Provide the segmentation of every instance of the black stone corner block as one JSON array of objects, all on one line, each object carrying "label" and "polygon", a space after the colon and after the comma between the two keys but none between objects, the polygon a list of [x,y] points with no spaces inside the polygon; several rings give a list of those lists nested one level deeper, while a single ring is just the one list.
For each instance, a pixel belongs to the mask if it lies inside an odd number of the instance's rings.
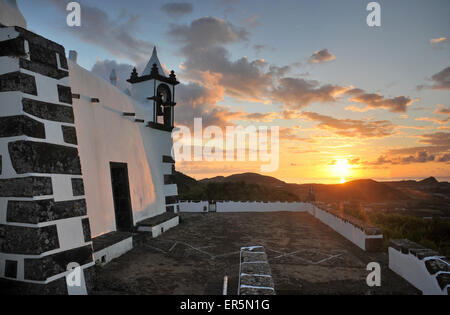
[{"label": "black stone corner block", "polygon": [[17,268],[18,270],[17,264],[18,266],[17,261],[6,260],[5,263],[5,269],[4,276],[8,278],[13,278],[13,279],[17,278]]},{"label": "black stone corner block", "polygon": [[18,116],[0,117],[0,137],[10,137],[26,135],[26,136],[43,139],[46,137],[44,124],[24,115]]},{"label": "black stone corner block", "polygon": [[438,259],[430,259],[425,262],[425,265],[429,273],[432,275],[436,274],[436,273],[441,271],[446,272],[450,272],[450,267],[445,261]]},{"label": "black stone corner block", "polygon": [[10,40],[1,41],[0,44],[0,56],[23,56],[26,54],[25,49],[24,39],[19,37],[19,38],[10,39]]},{"label": "black stone corner block", "polygon": [[43,37],[39,35],[21,27],[15,26],[15,30],[20,34],[20,37],[25,39],[29,42],[31,51],[33,50],[32,47],[37,46],[41,47],[47,51],[58,52],[61,56],[65,56],[65,51],[64,46]]},{"label": "black stone corner block", "polygon": [[164,156],[162,157],[163,163],[173,163],[171,164],[175,163],[175,160],[171,157],[173,156]]},{"label": "black stone corner block", "polygon": [[30,197],[52,195],[53,193],[52,186],[52,182],[50,177],[25,177],[21,178],[5,179],[0,179],[0,197]]},{"label": "black stone corner block", "polygon": [[59,85],[57,85],[57,86],[59,101],[63,103],[72,104],[72,95],[71,88],[67,86]]},{"label": "black stone corner block", "polygon": [[438,275],[437,278],[438,283],[442,290],[444,290],[448,284],[449,286],[450,284],[450,273],[442,273]]},{"label": "black stone corner block", "polygon": [[178,203],[178,196],[167,196],[166,198],[165,196],[166,205],[174,204]]},{"label": "black stone corner block", "polygon": [[30,283],[14,280],[4,279],[0,279],[0,295],[5,295],[10,296],[14,295],[18,296],[29,295],[43,296],[52,295],[68,295],[66,279],[67,278],[63,277],[56,280],[46,284],[42,284]]},{"label": "black stone corner block", "polygon": [[174,206],[169,206],[167,207],[166,208],[166,212],[173,213],[175,212],[175,210]]},{"label": "black stone corner block", "polygon": [[172,174],[170,175],[164,175],[164,184],[167,185],[176,184],[176,176]]},{"label": "black stone corner block", "polygon": [[4,242],[2,245],[1,252],[6,253],[24,255],[39,255],[46,252],[60,248],[59,247],[59,242],[57,229],[56,225],[53,225],[40,228],[24,227],[5,225],[4,228]]},{"label": "black stone corner block", "polygon": [[85,199],[56,202],[52,199],[47,200],[17,201],[9,200],[7,206],[7,221],[16,223],[35,224],[76,217],[86,216],[87,212]]},{"label": "black stone corner block", "polygon": [[85,246],[62,252],[36,259],[24,259],[24,272],[26,280],[44,281],[51,277],[62,273],[67,270],[67,266],[71,263],[77,263],[81,266],[93,262],[92,245]]},{"label": "black stone corner block", "polygon": [[39,142],[23,141],[17,141],[15,142],[10,142],[8,145],[9,152],[13,167],[18,174],[31,173],[66,174],[81,175],[81,166],[77,148]]},{"label": "black stone corner block", "polygon": [[146,126],[150,128],[162,131],[171,132],[173,131],[174,127],[172,126],[167,126],[163,124],[152,122],[148,122],[148,124]]},{"label": "black stone corner block", "polygon": [[82,219],[82,225],[84,238],[85,242],[90,242],[92,240],[90,226],[89,218],[84,218],[86,219]]},{"label": "black stone corner block", "polygon": [[74,119],[73,108],[69,106],[43,102],[26,98],[23,98],[22,103],[24,111],[29,114],[43,119],[53,121],[74,124]]},{"label": "black stone corner block", "polygon": [[30,75],[19,72],[12,72],[6,74],[0,75],[0,92],[20,91],[24,93],[33,95],[38,96],[36,84],[35,77]]},{"label": "black stone corner block", "polygon": [[31,60],[32,61],[25,59],[20,59],[20,68],[28,70],[32,72],[38,73],[44,76],[59,80],[63,78],[68,77],[69,75],[68,71],[61,70],[57,68],[58,67],[42,63]]},{"label": "black stone corner block", "polygon": [[61,126],[63,135],[64,142],[77,145],[78,144],[77,139],[76,131],[75,127],[67,126],[63,126],[65,125]]},{"label": "black stone corner block", "polygon": [[85,195],[84,184],[83,179],[77,178],[72,178],[72,186],[73,196],[81,196]]}]

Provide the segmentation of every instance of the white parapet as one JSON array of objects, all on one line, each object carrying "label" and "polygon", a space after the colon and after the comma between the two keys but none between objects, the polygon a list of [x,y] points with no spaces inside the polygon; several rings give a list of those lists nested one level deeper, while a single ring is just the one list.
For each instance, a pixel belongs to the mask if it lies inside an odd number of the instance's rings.
[{"label": "white parapet", "polygon": [[[323,210],[315,206],[311,214],[338,233],[365,251],[380,251],[383,240],[383,236],[381,232],[374,228],[366,228],[358,225],[332,212]],[[367,232],[372,229],[371,233]]]},{"label": "white parapet", "polygon": [[448,295],[450,288],[449,282],[450,276],[450,265],[449,261],[435,252],[407,240],[392,240],[388,249],[389,255],[389,268],[406,280],[419,290],[425,295]]},{"label": "white parapet", "polygon": [[152,237],[155,238],[161,235],[168,230],[175,227],[179,225],[179,216],[176,216],[164,222],[157,224],[153,226],[139,226],[138,229],[139,232],[150,232],[152,233]]},{"label": "white parapet", "polygon": [[[216,204],[216,212],[277,212],[282,211],[303,212],[310,211],[312,205],[308,203],[298,202],[247,202],[225,201],[218,201]],[[180,212],[206,212],[210,211],[209,202],[207,201],[182,201],[180,204]]]},{"label": "white parapet", "polygon": [[108,263],[113,260],[121,256],[127,252],[133,249],[133,239],[131,235],[129,237],[122,240],[121,241],[111,245],[98,251],[94,252],[94,261],[99,264],[103,265]]}]

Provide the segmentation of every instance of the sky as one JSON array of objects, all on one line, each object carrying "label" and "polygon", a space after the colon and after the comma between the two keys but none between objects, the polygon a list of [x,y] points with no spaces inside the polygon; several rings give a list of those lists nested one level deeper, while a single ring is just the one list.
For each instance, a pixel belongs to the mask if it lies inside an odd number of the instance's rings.
[{"label": "sky", "polygon": [[[69,27],[66,23],[68,0],[18,0],[19,6],[28,23],[28,28],[77,52],[80,65],[107,79],[112,68],[116,68],[122,89],[127,87],[126,81],[134,65],[141,73],[156,44],[161,63],[168,70],[174,70],[182,84],[177,86],[176,125],[192,127],[194,118],[202,117],[204,126],[280,126],[280,165],[275,171],[264,174],[295,183],[335,183],[360,178],[383,180],[416,179],[434,176],[440,180],[450,180],[450,18],[450,2],[446,0],[417,1],[413,0],[377,1],[381,6],[381,27],[369,27],[366,22],[368,1],[356,0],[335,1],[331,0],[304,1],[298,0],[243,0],[147,1],[89,0],[81,1],[81,27]],[[196,162],[177,162],[177,169],[197,179],[246,172],[260,172],[260,162],[243,162],[200,161]]]}]

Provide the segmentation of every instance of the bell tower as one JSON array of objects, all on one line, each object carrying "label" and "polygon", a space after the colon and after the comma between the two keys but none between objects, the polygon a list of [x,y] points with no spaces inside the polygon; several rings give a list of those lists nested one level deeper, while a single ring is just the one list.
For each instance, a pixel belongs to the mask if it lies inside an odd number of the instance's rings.
[{"label": "bell tower", "polygon": [[128,81],[132,85],[131,92],[131,96],[135,99],[148,106],[149,113],[150,117],[148,117],[149,123],[149,127],[171,131],[174,126],[174,120],[175,94],[175,88],[179,83],[173,70],[167,75],[158,59],[156,46],[148,63],[141,76],[137,72],[136,68],[134,68]]}]

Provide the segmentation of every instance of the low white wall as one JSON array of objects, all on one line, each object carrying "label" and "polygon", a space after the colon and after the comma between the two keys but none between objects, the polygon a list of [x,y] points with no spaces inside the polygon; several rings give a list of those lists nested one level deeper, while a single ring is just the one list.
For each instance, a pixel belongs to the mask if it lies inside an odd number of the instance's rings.
[{"label": "low white wall", "polygon": [[313,211],[309,213],[313,215],[323,223],[327,225],[334,230],[343,236],[362,249],[366,251],[366,239],[375,238],[383,238],[383,234],[375,235],[367,235],[363,229],[343,219],[338,216],[323,210],[317,207],[313,206]]},{"label": "low white wall", "polygon": [[152,233],[152,237],[155,238],[161,235],[168,230],[179,225],[179,216],[176,216],[176,217],[157,225],[151,227],[147,227],[143,226],[138,227],[138,231],[141,232],[150,232]]},{"label": "low white wall", "polygon": [[[297,202],[243,202],[225,201],[223,202],[217,202],[216,205],[217,205],[216,212],[267,212],[290,211],[302,212],[307,211],[313,206],[309,203]],[[207,201],[193,202],[195,201],[184,201],[180,203],[180,212],[204,212],[204,208],[209,209]]]},{"label": "low white wall", "polygon": [[[123,240],[110,246],[98,251],[94,253],[94,261],[97,263],[106,264],[113,260],[113,259],[117,258],[121,256],[132,249],[133,249],[133,239],[131,235],[130,237]],[[104,259],[102,262],[102,257],[104,257]]]},{"label": "low white wall", "polygon": [[226,202],[217,202],[217,212],[266,212],[289,211],[296,211],[300,212],[307,211],[312,205],[308,203],[298,202],[241,202],[236,202],[228,201]]},{"label": "low white wall", "polygon": [[341,219],[329,213],[318,208],[315,208],[315,217],[323,223],[327,225],[340,234],[355,244],[362,249],[365,250],[365,233],[360,229],[348,222],[345,222]]},{"label": "low white wall", "polygon": [[208,211],[208,202],[206,201],[195,202],[193,201],[184,201],[179,203],[180,207],[180,212],[204,212],[204,208],[205,206],[207,210],[205,211]]},{"label": "low white wall", "polygon": [[[298,202],[243,202],[225,201],[223,202],[217,202],[216,212],[274,212],[282,211],[301,212],[308,212],[322,222],[343,236],[362,249],[366,251],[366,239],[383,239],[383,234],[373,235],[367,235],[363,229],[333,214],[319,208],[310,203]],[[180,204],[180,212],[204,212],[204,206],[209,209],[207,201],[193,202],[195,201],[182,201]]]},{"label": "low white wall", "polygon": [[398,250],[391,247],[388,248],[389,257],[389,268],[406,280],[418,289],[421,290],[424,295],[447,295],[447,288],[441,289],[436,278],[439,273],[432,275],[429,273],[425,265],[425,262],[430,259],[435,259],[439,257],[429,257],[421,260],[412,254],[411,253],[405,254]]}]

